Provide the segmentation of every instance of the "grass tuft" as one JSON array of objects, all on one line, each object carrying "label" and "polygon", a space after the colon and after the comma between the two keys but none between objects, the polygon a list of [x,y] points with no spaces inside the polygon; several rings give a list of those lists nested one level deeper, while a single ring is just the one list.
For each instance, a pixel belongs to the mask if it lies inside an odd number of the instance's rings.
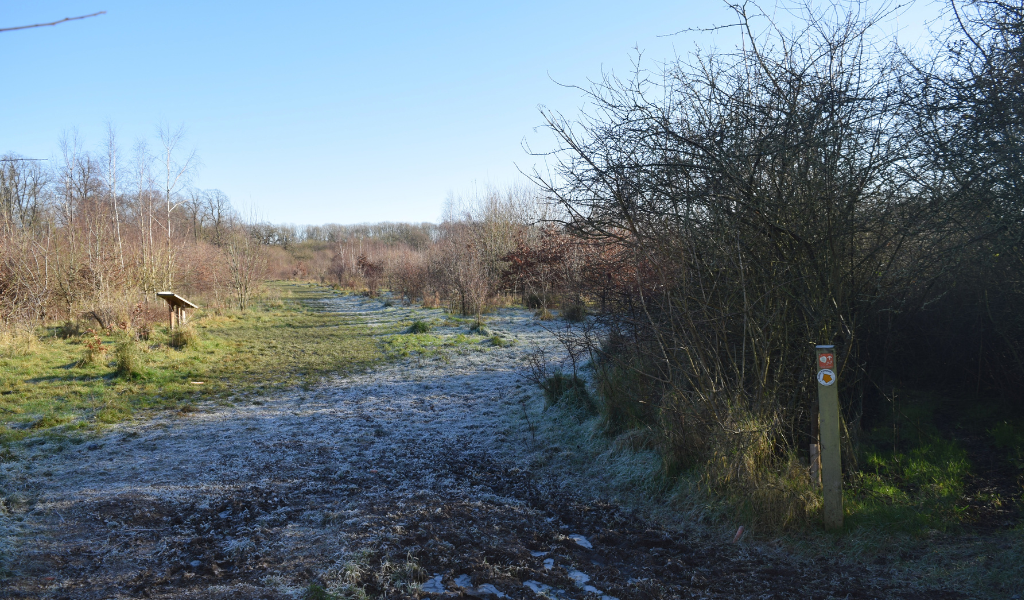
[{"label": "grass tuft", "polygon": [[130,335],[122,335],[121,339],[117,342],[114,350],[115,364],[115,374],[122,379],[129,380],[140,378],[144,373],[143,358],[142,351],[134,337]]},{"label": "grass tuft", "polygon": [[590,416],[598,413],[597,406],[583,381],[578,377],[568,375],[561,373],[556,373],[541,383],[547,406],[561,405],[573,409],[581,410]]},{"label": "grass tuft", "polygon": [[411,325],[408,329],[406,333],[417,334],[424,334],[429,332],[431,328],[430,324],[424,321],[416,319]]},{"label": "grass tuft", "polygon": [[480,318],[476,318],[473,322],[469,329],[470,333],[472,333],[483,336],[489,336],[490,333],[486,326],[485,322]]},{"label": "grass tuft", "polygon": [[198,341],[198,337],[194,328],[190,325],[185,325],[174,329],[170,334],[168,340],[168,345],[173,348],[181,350],[186,348],[195,346]]},{"label": "grass tuft", "polygon": [[88,366],[98,363],[105,356],[107,349],[103,344],[103,339],[95,331],[90,329],[89,332],[92,335],[83,342],[83,349],[81,357],[76,366]]}]

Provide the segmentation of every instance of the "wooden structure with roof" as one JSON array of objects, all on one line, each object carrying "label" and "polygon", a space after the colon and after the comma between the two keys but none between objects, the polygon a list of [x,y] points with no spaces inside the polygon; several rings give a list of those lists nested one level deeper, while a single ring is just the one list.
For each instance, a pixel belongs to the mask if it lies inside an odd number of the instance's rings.
[{"label": "wooden structure with roof", "polygon": [[177,327],[184,326],[187,322],[187,310],[198,308],[196,305],[184,298],[170,291],[161,291],[156,294],[168,303],[169,313],[169,330],[172,331]]}]

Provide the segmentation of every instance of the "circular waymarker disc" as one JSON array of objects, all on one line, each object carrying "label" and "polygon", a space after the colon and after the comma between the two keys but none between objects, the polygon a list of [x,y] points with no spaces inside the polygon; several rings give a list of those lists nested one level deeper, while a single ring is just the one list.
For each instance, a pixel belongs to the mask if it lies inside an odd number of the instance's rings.
[{"label": "circular waymarker disc", "polygon": [[817,374],[817,379],[820,384],[824,386],[830,386],[834,384],[836,380],[835,373],[830,369],[821,369]]}]

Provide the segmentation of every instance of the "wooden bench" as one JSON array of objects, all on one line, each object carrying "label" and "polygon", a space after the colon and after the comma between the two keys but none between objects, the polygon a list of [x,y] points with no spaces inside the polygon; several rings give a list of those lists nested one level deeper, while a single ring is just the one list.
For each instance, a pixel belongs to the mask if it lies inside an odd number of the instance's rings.
[{"label": "wooden bench", "polygon": [[172,292],[168,291],[157,292],[157,296],[163,299],[168,303],[169,313],[169,330],[172,331],[177,327],[184,326],[187,322],[187,310],[198,308],[196,305]]}]

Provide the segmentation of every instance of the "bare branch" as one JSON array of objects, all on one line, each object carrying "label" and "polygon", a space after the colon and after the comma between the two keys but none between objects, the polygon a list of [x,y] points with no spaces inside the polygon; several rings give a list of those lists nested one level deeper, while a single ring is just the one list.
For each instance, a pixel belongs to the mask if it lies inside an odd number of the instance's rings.
[{"label": "bare branch", "polygon": [[0,32],[5,32],[26,29],[49,26],[54,26],[66,22],[84,19],[101,15],[106,14],[106,11],[101,11],[87,15],[73,17],[69,17],[56,21],[47,23],[43,23],[7,28],[0,28]]}]

